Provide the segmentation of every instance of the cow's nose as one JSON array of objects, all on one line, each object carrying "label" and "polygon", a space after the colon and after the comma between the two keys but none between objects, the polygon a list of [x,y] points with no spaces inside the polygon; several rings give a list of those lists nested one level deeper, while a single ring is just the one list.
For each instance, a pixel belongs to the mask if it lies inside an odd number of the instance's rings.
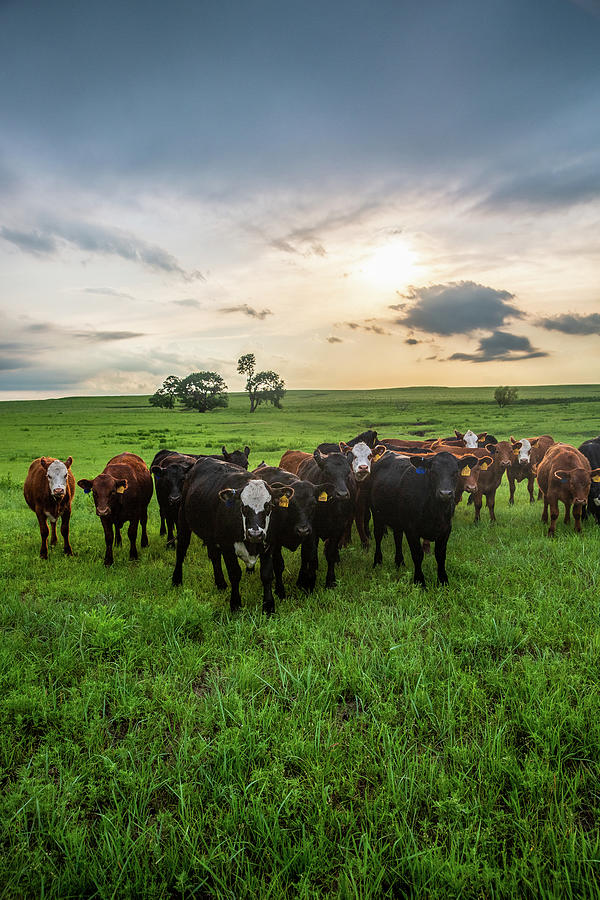
[{"label": "cow's nose", "polygon": [[63,496],[65,492],[63,488],[55,488],[53,491],[54,496],[58,497],[62,497]]},{"label": "cow's nose", "polygon": [[442,500],[447,501],[451,499],[454,495],[454,492],[451,490],[440,490],[439,495]]},{"label": "cow's nose", "polygon": [[104,508],[100,509],[96,509],[96,514],[101,517],[105,517],[110,515],[110,509],[108,508]]},{"label": "cow's nose", "polygon": [[264,533],[262,528],[258,527],[252,527],[247,529],[247,535],[248,539],[255,542],[261,539]]},{"label": "cow's nose", "polygon": [[336,494],[336,498],[339,499],[348,499],[350,495],[348,490],[344,491],[337,491]]},{"label": "cow's nose", "polygon": [[169,499],[169,503],[173,506],[174,506],[180,503],[181,499],[181,495],[177,495],[175,496],[170,496]]},{"label": "cow's nose", "polygon": [[308,536],[311,532],[311,528],[308,526],[297,526],[296,529],[296,534],[300,537],[304,537]]},{"label": "cow's nose", "polygon": [[520,466],[521,465],[525,465],[530,461],[524,458],[523,459],[519,459]]}]

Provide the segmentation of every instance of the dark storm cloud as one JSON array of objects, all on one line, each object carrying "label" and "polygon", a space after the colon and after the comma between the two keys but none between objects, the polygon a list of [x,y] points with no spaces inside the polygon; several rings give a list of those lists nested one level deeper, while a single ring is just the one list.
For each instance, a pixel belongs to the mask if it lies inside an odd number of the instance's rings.
[{"label": "dark storm cloud", "polygon": [[226,307],[221,307],[218,311],[226,314],[233,313],[242,313],[252,318],[263,320],[268,316],[273,314],[271,310],[267,308],[261,310],[257,310],[247,304],[241,304],[241,305]]},{"label": "dark storm cloud", "polygon": [[408,302],[391,305],[391,309],[402,312],[402,315],[395,319],[396,324],[433,334],[448,335],[469,333],[478,329],[491,330],[503,325],[508,318],[522,318],[523,314],[517,307],[508,302],[514,299],[514,295],[507,290],[499,290],[469,281],[463,281],[446,284],[438,284],[420,288],[413,288],[405,296]]},{"label": "dark storm cloud", "polygon": [[343,341],[342,339],[336,336],[330,336],[326,338],[326,339],[328,343],[333,344],[338,343],[342,343]]},{"label": "dark storm cloud", "polygon": [[52,236],[43,234],[38,231],[24,232],[4,227],[0,227],[0,236],[5,240],[13,244],[23,251],[37,255],[47,255],[56,253],[58,248],[56,241]]},{"label": "dark storm cloud", "polygon": [[542,210],[562,209],[596,200],[600,197],[600,160],[596,159],[577,163],[566,167],[523,173],[500,182],[478,206],[487,211],[502,210],[507,207],[518,207]]},{"label": "dark storm cloud", "polygon": [[491,336],[480,339],[478,350],[471,354],[459,352],[453,354],[449,357],[449,361],[470,361],[479,363],[497,361],[519,361],[536,358],[547,357],[548,353],[538,350],[532,346],[529,340],[525,337],[506,332],[495,331]]},{"label": "dark storm cloud", "polygon": [[600,314],[594,314],[582,315],[571,313],[550,317],[542,318],[536,321],[535,324],[548,330],[555,330],[570,335],[600,335]]}]

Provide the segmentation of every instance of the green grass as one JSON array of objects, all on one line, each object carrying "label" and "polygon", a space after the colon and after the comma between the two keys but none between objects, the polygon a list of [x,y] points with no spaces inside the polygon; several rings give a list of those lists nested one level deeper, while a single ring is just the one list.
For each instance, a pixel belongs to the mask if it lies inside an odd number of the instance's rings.
[{"label": "green grass", "polygon": [[286,555],[288,597],[270,620],[262,616],[260,578],[242,577],[243,611],[231,617],[227,598],[214,590],[204,549],[193,539],[179,590],[169,587],[174,558],[158,534],[158,509],[153,499],[149,525],[150,546],[131,564],[124,541],[111,570],[103,568],[103,539],[90,498],[77,491],[72,520],[73,559],[65,559],[58,545],[42,563],[37,522],[22,498],[22,483],[31,458],[43,454],[74,458],[75,477],[94,477],[118,451],[133,450],[149,461],[161,445],[200,452],[251,445],[251,462],[276,463],[287,447],[311,449],[321,440],[349,437],[370,426],[383,436],[450,435],[454,427],[490,431],[500,438],[548,433],[573,444],[599,433],[599,386],[521,388],[518,404],[500,411],[489,389],[414,389],[360,392],[288,392],[283,411],[261,408],[250,417],[244,396],[234,394],[229,408],[206,415],[153,409],[140,397],[87,398],[0,404],[1,571],[4,586],[0,608],[0,897],[343,897],[591,897],[600,895],[600,615],[600,529],[588,522],[581,537],[560,521],[553,542],[540,522],[541,504],[528,505],[525,484],[518,485],[514,509],[504,482],[496,500],[497,525],[472,525],[473,507],[458,506],[448,552],[449,588],[436,587],[433,556],[425,558],[426,592],[411,586],[412,566],[396,575],[391,537],[384,538],[384,567],[375,572],[357,540],[342,553],[337,590],[326,592],[321,562],[316,593],[308,598],[294,591],[298,555]]}]

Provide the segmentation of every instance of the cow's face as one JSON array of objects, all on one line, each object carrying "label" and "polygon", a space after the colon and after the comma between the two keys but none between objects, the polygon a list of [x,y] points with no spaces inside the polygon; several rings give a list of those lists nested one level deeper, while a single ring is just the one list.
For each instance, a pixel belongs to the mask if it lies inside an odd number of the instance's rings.
[{"label": "cow's face", "polygon": [[263,481],[259,479],[249,481],[242,489],[225,488],[218,493],[221,501],[229,505],[239,500],[244,540],[255,544],[264,543],[266,539],[273,506],[285,496],[289,501],[294,494],[294,488],[290,486],[275,486],[271,488]]},{"label": "cow's face", "polygon": [[352,473],[349,459],[347,454],[339,453],[322,454],[317,448],[314,452],[314,457],[321,471],[321,483],[328,484],[328,499],[346,500],[350,499],[350,490],[349,485]]},{"label": "cow's face", "polygon": [[462,435],[462,439],[466,447],[472,449],[477,448],[478,444],[478,435],[470,429]]},{"label": "cow's face", "polygon": [[223,446],[222,451],[223,457],[225,461],[235,465],[237,465],[246,470],[248,469],[249,462],[248,461],[250,450],[249,446],[245,446],[244,450],[235,450],[230,453],[228,453],[225,446]]},{"label": "cow's face", "polygon": [[[431,482],[431,488],[436,499],[444,503],[451,503],[454,499],[460,470],[464,463],[463,459],[458,459],[446,451],[430,456],[411,456],[410,461],[418,475],[429,477]],[[472,462],[475,457],[468,457]]]},{"label": "cow's face", "polygon": [[464,456],[459,459],[459,464],[461,467],[459,474],[462,490],[471,493],[476,493],[478,486],[479,474],[492,464],[493,460],[491,456],[487,456],[480,458],[473,456]]},{"label": "cow's face", "polygon": [[524,438],[519,441],[516,440],[511,436],[510,440],[513,447],[513,452],[515,457],[520,465],[526,465],[530,463],[531,459],[531,454],[532,444],[528,439]]},{"label": "cow's face", "polygon": [[567,487],[570,495],[574,504],[582,504],[587,502],[590,489],[591,479],[590,470],[578,467],[570,470],[565,470],[559,469],[554,472],[554,478],[559,481],[562,485]]},{"label": "cow's face", "polygon": [[166,495],[168,504],[174,509],[178,507],[181,501],[183,484],[187,473],[194,464],[193,460],[188,462],[174,463],[163,467],[159,465],[155,465],[151,467],[151,472],[155,477],[158,490],[159,486],[163,497]]},{"label": "cow's face", "polygon": [[[316,486],[309,482],[300,480],[294,483],[294,494],[288,505],[279,501],[279,506],[284,505],[287,510],[287,520],[295,535],[299,540],[304,540],[312,534],[317,504],[318,495],[322,493],[322,486]],[[271,486],[272,490],[280,485],[275,484]]]},{"label": "cow's face", "polygon": [[360,442],[351,447],[343,442],[339,444],[341,452],[346,454],[350,462],[353,473],[358,481],[362,481],[369,477],[371,470],[371,464],[382,456],[386,452],[386,448],[382,444],[372,449],[364,442]]},{"label": "cow's face", "polygon": [[513,461],[514,455],[512,444],[507,441],[500,441],[496,444],[488,444],[485,449],[493,456],[494,463],[498,469],[502,471],[509,468]]},{"label": "cow's face", "polygon": [[86,479],[82,479],[78,481],[78,485],[87,493],[92,492],[97,515],[104,519],[110,519],[121,505],[122,496],[127,489],[127,479],[116,479],[107,473],[103,473],[92,480]]},{"label": "cow's face", "polygon": [[72,457],[68,457],[64,463],[58,460],[51,461],[45,457],[41,459],[41,464],[46,472],[50,494],[54,499],[59,500],[65,496],[67,489],[68,471],[72,464]]}]

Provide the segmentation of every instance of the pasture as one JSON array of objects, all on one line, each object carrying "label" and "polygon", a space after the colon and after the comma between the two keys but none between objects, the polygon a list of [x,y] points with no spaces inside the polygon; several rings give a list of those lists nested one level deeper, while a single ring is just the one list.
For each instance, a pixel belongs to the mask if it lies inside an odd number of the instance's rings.
[{"label": "pasture", "polygon": [[600,386],[521,387],[517,404],[501,410],[493,400],[493,388],[287,392],[282,411],[261,407],[250,416],[246,395],[230,395],[230,407],[206,415],[150,408],[145,397],[101,397],[0,404],[1,606],[0,691],[0,897],[81,897],[370,898],[421,895],[431,897],[591,897],[600,894],[600,529],[588,519],[579,537],[560,517],[554,542],[540,521],[542,503],[529,506],[525,484],[517,485],[515,507],[509,508],[506,477],[497,493],[495,526],[484,509],[479,527],[464,500],[457,508],[447,558],[449,587],[436,586],[433,554],[424,560],[427,590],[412,586],[412,564],[396,574],[391,536],[384,538],[384,567],[372,571],[373,546],[364,553],[357,538],[341,554],[337,589],[325,592],[322,547],[316,592],[307,598],[294,588],[300,555],[286,554],[288,600],[277,601],[274,617],[263,617],[259,576],[243,575],[241,612],[231,617],[227,596],[215,591],[206,552],[194,537],[184,567],[182,589],[170,587],[175,552],[165,550],[155,498],[150,505],[149,547],[130,563],[125,539],[110,570],[103,566],[104,543],[91,498],[77,489],[71,522],[72,559],[63,557],[61,540],[41,562],[37,521],[22,499],[22,483],[33,457],[72,455],[75,479],[94,477],[114,454],[130,449],[149,462],[160,447],[202,452],[251,446],[250,466],[276,464],[287,447],[310,450],[321,440],[347,439],[372,426],[383,437],[442,436],[470,427],[506,439],[543,434],[577,445],[600,432]]}]

